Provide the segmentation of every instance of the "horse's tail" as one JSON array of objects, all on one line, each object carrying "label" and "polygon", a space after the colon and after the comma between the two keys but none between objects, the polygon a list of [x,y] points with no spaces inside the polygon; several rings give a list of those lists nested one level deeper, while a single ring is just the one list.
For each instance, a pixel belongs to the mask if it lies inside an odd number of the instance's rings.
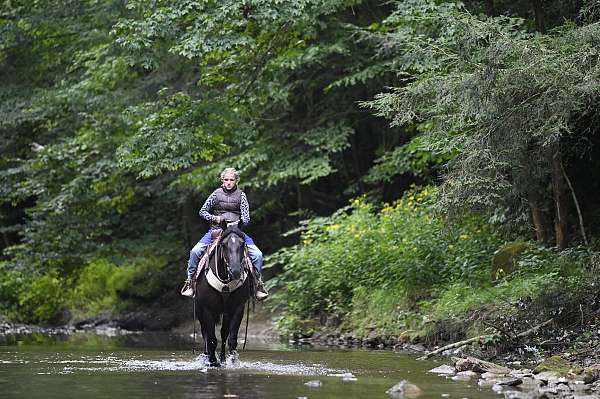
[{"label": "horse's tail", "polygon": [[221,322],[222,317],[223,316],[220,315],[216,316],[215,321],[215,325],[219,325]]}]

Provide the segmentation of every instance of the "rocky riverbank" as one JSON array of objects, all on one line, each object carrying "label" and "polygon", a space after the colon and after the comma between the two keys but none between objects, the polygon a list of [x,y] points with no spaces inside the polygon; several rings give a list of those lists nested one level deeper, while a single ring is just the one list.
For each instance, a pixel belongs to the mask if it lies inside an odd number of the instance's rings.
[{"label": "rocky riverbank", "polygon": [[461,358],[453,358],[453,365],[442,365],[429,371],[438,374],[443,377],[458,381],[477,381],[477,385],[481,387],[488,387],[499,394],[503,395],[505,399],[535,399],[539,398],[554,399],[562,398],[593,399],[600,398],[600,364],[595,364],[586,368],[572,365],[563,358],[556,356],[545,360],[532,369],[525,368],[513,369],[471,357]]}]

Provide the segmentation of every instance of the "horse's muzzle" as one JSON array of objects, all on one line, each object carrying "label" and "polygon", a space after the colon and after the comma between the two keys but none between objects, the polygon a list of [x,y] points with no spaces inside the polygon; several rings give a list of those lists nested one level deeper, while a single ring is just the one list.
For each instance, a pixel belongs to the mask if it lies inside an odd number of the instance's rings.
[{"label": "horse's muzzle", "polygon": [[238,269],[230,270],[230,272],[232,280],[236,280],[241,278],[242,272],[241,273],[241,268],[236,268]]}]

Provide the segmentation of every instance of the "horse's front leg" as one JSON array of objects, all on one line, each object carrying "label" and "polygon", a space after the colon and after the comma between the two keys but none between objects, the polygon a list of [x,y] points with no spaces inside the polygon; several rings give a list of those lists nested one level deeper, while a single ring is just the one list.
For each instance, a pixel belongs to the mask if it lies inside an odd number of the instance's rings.
[{"label": "horse's front leg", "polygon": [[216,320],[212,313],[208,312],[204,312],[204,319],[202,323],[204,327],[203,332],[205,344],[205,348],[209,359],[210,366],[218,366],[219,364],[216,355],[217,339],[215,331]]},{"label": "horse's front leg", "polygon": [[208,346],[207,344],[208,342],[206,330],[206,321],[204,315],[203,317],[203,312],[202,307],[195,303],[194,306],[195,306],[197,321],[199,322],[200,326],[201,334],[204,346],[204,349],[203,354],[207,356],[208,356]]},{"label": "horse's front leg", "polygon": [[243,319],[245,301],[241,303],[241,304],[237,306],[231,316],[229,326],[229,330],[228,345],[230,354],[235,355],[237,348],[238,333],[242,319]]},{"label": "horse's front leg", "polygon": [[220,360],[221,362],[225,362],[225,352],[227,340],[230,332],[230,319],[229,315],[225,312],[223,315],[223,317],[221,329],[221,345]]}]

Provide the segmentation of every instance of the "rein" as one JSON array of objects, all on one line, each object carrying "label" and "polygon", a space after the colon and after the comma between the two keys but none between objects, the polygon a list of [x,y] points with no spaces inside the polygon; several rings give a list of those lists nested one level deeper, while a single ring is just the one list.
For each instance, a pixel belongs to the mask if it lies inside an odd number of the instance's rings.
[{"label": "rein", "polygon": [[[219,279],[224,282],[228,282],[231,281],[231,271],[228,260],[224,254],[224,251],[219,251],[219,250],[222,245],[221,243],[218,243],[215,248],[215,252],[214,261],[216,276]],[[226,271],[228,274],[225,279],[221,277],[219,273],[218,262],[219,259],[222,259],[226,267]]]}]

